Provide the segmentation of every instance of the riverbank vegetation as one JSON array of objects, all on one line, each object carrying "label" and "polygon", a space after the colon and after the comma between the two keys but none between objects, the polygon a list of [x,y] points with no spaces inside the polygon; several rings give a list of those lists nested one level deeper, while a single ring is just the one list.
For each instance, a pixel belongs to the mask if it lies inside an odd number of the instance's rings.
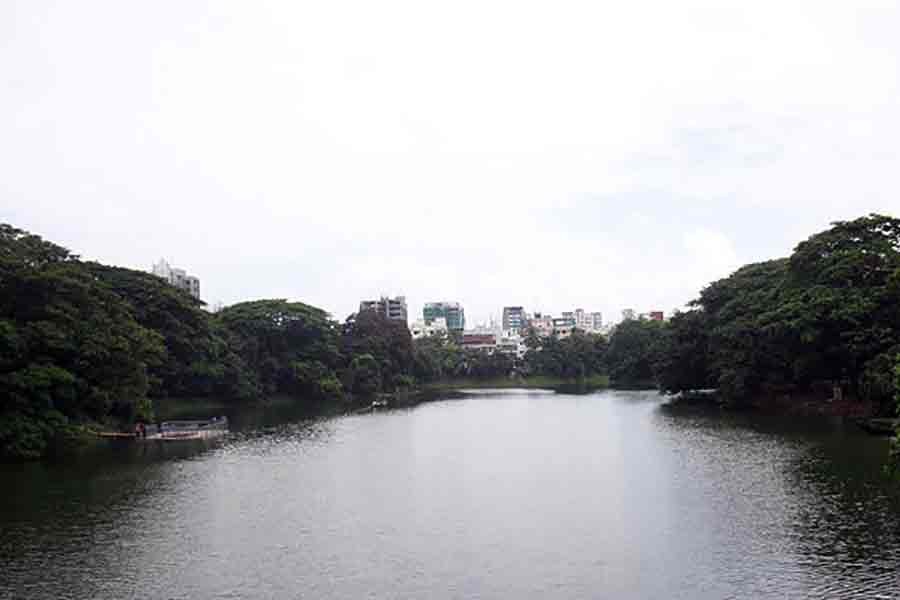
[{"label": "riverbank vegetation", "polygon": [[[352,315],[341,324],[320,308],[279,298],[236,303],[212,315],[200,302],[149,273],[84,261],[66,249],[9,225],[0,225],[0,458],[37,458],[54,446],[83,438],[87,427],[117,427],[152,418],[152,399],[166,398],[253,400],[284,395],[311,407],[348,405],[380,394],[411,390],[419,383],[454,380],[481,381],[504,379],[516,370],[515,360],[507,355],[464,349],[453,339],[426,340],[414,345],[406,325],[373,312]],[[537,365],[534,375],[567,376],[572,355],[563,353],[556,362]],[[571,375],[593,374],[593,366],[573,366]]]},{"label": "riverbank vegetation", "polygon": [[691,305],[691,311],[676,315],[664,329],[656,352],[656,376],[662,391],[680,392],[717,387],[721,398],[730,403],[745,403],[764,398],[779,398],[785,403],[807,401],[865,403],[874,413],[891,414],[895,411],[894,369],[900,348],[900,220],[880,215],[873,215],[837,224],[799,244],[791,257],[749,265],[705,288]]},{"label": "riverbank vegetation", "polygon": [[608,337],[577,332],[564,339],[528,335],[524,357],[465,348],[454,336],[437,336],[413,341],[405,324],[368,311],[337,322],[322,308],[275,298],[242,302],[210,314],[199,301],[150,274],[81,260],[68,250],[8,225],[0,225],[0,458],[41,457],[55,441],[77,439],[88,425],[117,426],[152,417],[152,398],[207,398],[249,400],[279,395],[310,405],[340,406],[386,393],[408,392],[422,386],[486,386],[575,384],[622,387],[658,386],[663,392],[684,393],[715,388],[722,403],[746,404],[773,397],[786,404],[849,402],[883,415],[894,414],[900,331],[900,220],[872,214],[851,222],[841,222],[801,243],[790,257],[749,265],[706,287],[685,311],[664,322],[633,320],[620,323]]}]

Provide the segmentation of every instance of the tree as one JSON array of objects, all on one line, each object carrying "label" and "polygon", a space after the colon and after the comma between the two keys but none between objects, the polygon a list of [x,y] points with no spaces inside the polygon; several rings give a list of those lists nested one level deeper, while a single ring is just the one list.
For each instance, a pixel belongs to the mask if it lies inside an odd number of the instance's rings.
[{"label": "tree", "polygon": [[382,376],[379,362],[372,354],[364,353],[354,357],[349,366],[347,375],[348,379],[348,389],[358,395],[365,397],[371,396],[379,392],[382,388]]},{"label": "tree", "polygon": [[786,276],[787,260],[776,260],[744,266],[727,278],[714,282],[702,291],[700,297],[694,304],[702,309],[708,338],[708,362],[716,385],[728,401],[740,401],[750,398],[759,391],[764,383],[791,382],[798,364],[794,360],[798,355],[789,349],[796,345],[790,338],[792,330],[783,318],[774,314],[784,306],[783,291]]},{"label": "tree", "polygon": [[152,396],[193,397],[221,396],[228,397],[246,397],[254,395],[258,384],[242,359],[231,348],[226,338],[228,334],[212,316],[202,309],[203,303],[182,290],[149,273],[88,262],[87,267],[92,275],[127,302],[137,322],[161,336],[167,349],[164,360],[150,369]]},{"label": "tree", "polygon": [[607,351],[607,341],[604,336],[575,330],[565,338],[561,338],[554,334],[543,338],[539,337],[533,330],[529,330],[525,337],[526,352],[524,362],[524,368],[527,373],[565,379],[580,379],[606,373],[605,355]]},{"label": "tree", "polygon": [[343,327],[341,346],[345,360],[349,360],[352,371],[352,361],[361,356],[371,357],[378,366],[380,387],[378,391],[394,391],[399,382],[405,382],[405,378],[412,376],[415,360],[411,335],[408,328],[404,322],[390,319],[384,315],[375,311],[363,311],[348,317]]},{"label": "tree", "polygon": [[715,387],[716,383],[711,368],[709,352],[709,325],[704,310],[692,310],[685,312],[677,312],[663,330],[660,338],[654,371],[660,390],[669,393],[676,393],[694,391]]},{"label": "tree", "polygon": [[900,292],[900,220],[886,216],[874,214],[851,221],[834,223],[831,229],[815,235],[798,245],[789,262],[791,308],[798,309],[788,313],[803,342],[816,347],[822,358],[815,365],[815,375],[822,378],[849,380],[852,390],[857,390],[867,363],[897,343],[900,332],[900,314],[897,310]]},{"label": "tree", "polygon": [[[880,215],[871,215],[847,222],[841,222],[799,244],[790,258],[748,265],[705,288],[693,305],[699,309],[695,322],[684,321],[674,324],[661,368],[666,389],[680,389],[694,382],[681,380],[681,374],[694,371],[686,357],[705,353],[710,379],[728,401],[743,401],[775,388],[808,389],[817,384],[846,384],[855,395],[883,403],[887,389],[882,372],[900,343],[900,315],[896,308],[900,302],[900,220]],[[703,380],[700,364],[690,380]]]},{"label": "tree", "polygon": [[613,383],[618,385],[635,386],[653,385],[654,381],[654,369],[665,324],[657,321],[627,320],[619,324],[612,333],[605,357],[606,365]]},{"label": "tree", "polygon": [[336,393],[337,371],[341,364],[336,325],[325,311],[299,302],[289,302],[283,299],[244,302],[224,308],[213,317],[221,327],[228,345],[241,359],[253,377],[260,394],[282,393],[286,394],[333,397]]},{"label": "tree", "polygon": [[7,225],[0,227],[0,348],[4,349],[0,362],[0,456],[32,458],[43,454],[54,436],[72,423],[87,419],[102,420],[109,416],[129,419],[144,403],[149,385],[148,368],[158,364],[166,354],[160,336],[136,323],[129,306],[65,249]]}]

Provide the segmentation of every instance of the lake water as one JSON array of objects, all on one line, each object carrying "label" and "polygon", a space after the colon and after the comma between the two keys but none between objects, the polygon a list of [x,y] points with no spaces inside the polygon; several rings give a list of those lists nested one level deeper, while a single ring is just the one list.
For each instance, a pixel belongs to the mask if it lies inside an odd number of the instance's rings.
[{"label": "lake water", "polygon": [[888,444],[835,421],[803,421],[672,409],[654,393],[618,392],[572,395],[527,391],[482,392],[407,409],[324,419],[232,414],[236,432],[215,446],[192,442],[128,444],[103,449],[66,464],[34,464],[0,467],[0,598],[150,599],[263,598],[619,598],[900,598],[900,501],[880,475]]}]

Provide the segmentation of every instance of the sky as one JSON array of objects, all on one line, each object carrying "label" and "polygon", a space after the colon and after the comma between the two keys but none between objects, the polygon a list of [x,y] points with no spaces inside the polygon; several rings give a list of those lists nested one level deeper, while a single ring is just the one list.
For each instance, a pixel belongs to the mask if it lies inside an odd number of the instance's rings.
[{"label": "sky", "polygon": [[426,301],[460,301],[471,323],[498,316],[505,304],[553,313],[580,308],[603,311],[606,321],[619,320],[622,309],[672,311],[696,297],[701,288],[744,264],[788,255],[798,242],[838,221],[876,212],[900,216],[900,2],[745,1],[543,1],[429,1],[157,0],[153,2],[4,0],[0,13],[0,221],[29,230],[95,261],[146,270],[161,257],[201,278],[202,297],[211,304],[284,297],[322,307],[342,321],[365,298],[405,294],[413,317]]}]

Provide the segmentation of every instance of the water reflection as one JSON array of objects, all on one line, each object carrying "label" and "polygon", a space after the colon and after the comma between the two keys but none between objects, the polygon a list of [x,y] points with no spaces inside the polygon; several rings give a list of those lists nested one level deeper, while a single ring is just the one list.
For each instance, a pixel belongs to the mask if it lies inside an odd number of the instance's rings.
[{"label": "water reflection", "polygon": [[[887,451],[887,441],[861,433],[853,424],[834,418],[788,420],[780,418],[663,405],[659,409],[667,428],[676,431],[693,453],[699,451],[709,460],[713,451],[725,460],[716,462],[722,467],[697,474],[706,481],[728,482],[727,471],[741,480],[724,493],[710,496],[722,498],[731,497],[738,508],[732,516],[752,519],[768,542],[761,548],[784,558],[777,563],[781,572],[772,574],[772,581],[783,590],[794,581],[797,592],[815,597],[870,598],[879,592],[893,598],[900,586],[896,567],[900,566],[900,498],[897,487],[887,480],[882,469]],[[746,477],[755,473],[764,478]]]},{"label": "water reflection", "polygon": [[228,413],[235,431],[220,443],[124,444],[96,451],[69,463],[2,467],[0,479],[11,493],[0,496],[0,597],[57,598],[376,597],[485,598],[554,597],[559,598],[896,597],[900,556],[900,502],[880,471],[887,444],[835,421],[793,421],[667,407],[652,393],[551,394],[530,392],[469,393],[462,399],[400,410],[333,418],[310,418],[280,407],[254,414]]}]

